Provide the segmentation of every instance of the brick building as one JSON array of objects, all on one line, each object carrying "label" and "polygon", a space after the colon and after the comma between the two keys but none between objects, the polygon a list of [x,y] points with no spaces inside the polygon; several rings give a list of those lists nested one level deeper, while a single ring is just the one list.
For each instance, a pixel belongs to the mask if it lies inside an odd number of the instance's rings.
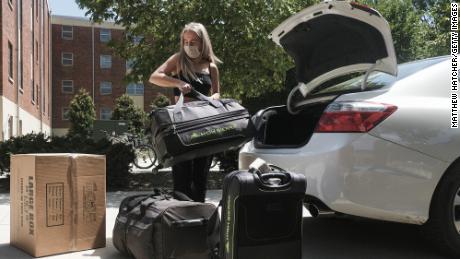
[{"label": "brick building", "polygon": [[123,27],[110,22],[95,24],[84,18],[53,15],[51,20],[52,24],[52,56],[53,108],[52,121],[53,135],[64,135],[70,126],[67,113],[70,101],[80,88],[84,88],[89,92],[95,103],[97,120],[109,120],[114,107],[115,99],[125,93],[132,97],[136,105],[146,111],[150,110],[149,105],[158,92],[163,90],[149,86],[144,89],[144,83],[127,83],[122,81],[129,70],[129,62],[117,56],[107,44],[111,40],[119,40],[125,37]]},{"label": "brick building", "polygon": [[51,89],[50,78],[51,74],[50,59],[50,12],[47,0],[2,0],[0,7],[0,36],[2,44],[0,50],[0,55],[2,59],[0,73],[0,140],[4,140],[14,136],[35,132],[43,132],[49,135],[51,131]]}]

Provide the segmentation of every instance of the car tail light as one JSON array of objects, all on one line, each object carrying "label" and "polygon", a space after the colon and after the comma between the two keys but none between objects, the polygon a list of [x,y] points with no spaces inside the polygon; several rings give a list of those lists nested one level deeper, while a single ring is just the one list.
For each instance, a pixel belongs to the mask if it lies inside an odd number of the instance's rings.
[{"label": "car tail light", "polygon": [[398,109],[396,106],[382,103],[364,102],[347,102],[335,102],[330,104],[323,113],[315,130],[315,132],[368,132]]}]

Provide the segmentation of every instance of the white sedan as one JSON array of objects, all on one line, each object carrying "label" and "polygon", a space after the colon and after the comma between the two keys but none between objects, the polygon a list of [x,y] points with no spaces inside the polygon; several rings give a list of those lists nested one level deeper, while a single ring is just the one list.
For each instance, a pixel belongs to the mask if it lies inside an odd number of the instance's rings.
[{"label": "white sedan", "polygon": [[[291,92],[285,106],[270,107],[257,113],[252,119],[257,131],[255,138],[241,149],[239,156],[239,169],[247,169],[250,163],[258,157],[290,171],[305,174],[307,181],[306,203],[314,216],[324,210],[382,220],[422,225],[426,226],[434,240],[446,251],[460,257],[460,129],[451,128],[451,65],[449,57],[438,57],[397,65],[390,30],[387,22],[376,10],[343,1],[329,1],[310,7],[291,17],[276,28],[270,35],[273,41],[285,49],[294,58],[297,85]],[[360,71],[365,73],[340,83],[330,83],[333,79]]]}]

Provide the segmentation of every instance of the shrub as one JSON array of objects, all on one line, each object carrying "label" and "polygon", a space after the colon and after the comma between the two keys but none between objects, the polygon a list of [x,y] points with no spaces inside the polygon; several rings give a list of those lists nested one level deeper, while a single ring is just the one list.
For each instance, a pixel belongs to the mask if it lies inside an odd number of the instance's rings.
[{"label": "shrub", "polygon": [[0,163],[4,168],[2,169],[9,172],[10,166],[10,155],[13,154],[38,153],[46,153],[50,148],[50,138],[45,136],[43,133],[35,134],[31,133],[33,134],[29,134],[12,138],[0,143]]},{"label": "shrub", "polygon": [[238,169],[238,150],[228,150],[221,153],[215,155],[218,159],[220,162],[220,170],[225,174],[226,174]]},{"label": "shrub", "polygon": [[85,89],[81,88],[71,101],[69,109],[69,118],[70,124],[69,135],[74,136],[76,135],[84,137],[89,137],[91,133],[94,121],[96,119],[95,106],[93,101],[89,94]]},{"label": "shrub", "polygon": [[155,99],[154,99],[150,105],[151,108],[154,109],[165,107],[170,105],[171,103],[169,99],[164,95],[160,93],[160,95],[159,93]]},{"label": "shrub", "polygon": [[112,115],[112,120],[124,120],[128,121],[128,132],[138,135],[143,133],[144,128],[144,124],[147,118],[146,113],[141,109],[135,106],[132,98],[128,94],[124,94],[115,100],[115,108]]},{"label": "shrub", "polygon": [[130,164],[134,159],[134,152],[131,146],[124,143],[120,143],[112,144],[108,139],[103,139],[96,141],[84,137],[80,135],[75,135],[60,137],[47,137],[41,133],[39,134],[28,134],[23,136],[10,138],[9,140],[0,143],[0,165],[4,166],[5,171],[9,171],[10,165],[10,156],[13,154],[36,153],[76,153],[97,154],[106,155],[107,183],[109,187],[121,187],[128,183],[127,178],[129,176]]},{"label": "shrub", "polygon": [[130,163],[132,163],[134,159],[134,153],[131,147],[126,145],[123,143],[115,143],[106,151],[107,167],[107,172],[111,172],[107,176],[107,186],[112,187],[118,188],[127,186],[130,167]]}]

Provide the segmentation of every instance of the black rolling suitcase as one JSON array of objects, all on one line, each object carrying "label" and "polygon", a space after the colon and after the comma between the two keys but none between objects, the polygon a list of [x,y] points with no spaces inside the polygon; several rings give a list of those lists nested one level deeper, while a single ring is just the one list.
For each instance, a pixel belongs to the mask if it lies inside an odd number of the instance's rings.
[{"label": "black rolling suitcase", "polygon": [[[210,224],[215,227],[209,230],[210,234],[208,242],[214,253],[214,258],[225,259],[301,259],[302,251],[302,211],[306,188],[306,181],[304,175],[287,172],[277,167],[268,167],[263,160],[257,159],[251,166],[250,171],[235,171],[224,177],[220,231],[216,231],[220,225],[211,222],[216,219],[217,212],[213,216]],[[215,232],[220,232],[220,238],[216,241]]]},{"label": "black rolling suitcase", "polygon": [[119,211],[113,231],[113,243],[116,249],[122,253],[133,257],[137,259],[209,259],[210,251],[206,242],[207,234],[207,225],[210,217],[217,208],[212,204],[195,202],[191,201],[184,201],[188,197],[176,193],[176,199],[169,194],[158,192],[150,195],[146,194],[127,197],[121,202]]},{"label": "black rolling suitcase", "polygon": [[182,94],[177,104],[154,110],[150,115],[152,119],[152,125],[151,125],[154,148],[161,164],[166,167],[173,165],[179,162],[185,161],[222,152],[231,148],[237,148],[252,138],[252,131],[248,125],[250,117],[248,111],[235,100],[229,99],[214,100],[195,91],[192,91],[200,101],[196,101],[184,103]]}]

